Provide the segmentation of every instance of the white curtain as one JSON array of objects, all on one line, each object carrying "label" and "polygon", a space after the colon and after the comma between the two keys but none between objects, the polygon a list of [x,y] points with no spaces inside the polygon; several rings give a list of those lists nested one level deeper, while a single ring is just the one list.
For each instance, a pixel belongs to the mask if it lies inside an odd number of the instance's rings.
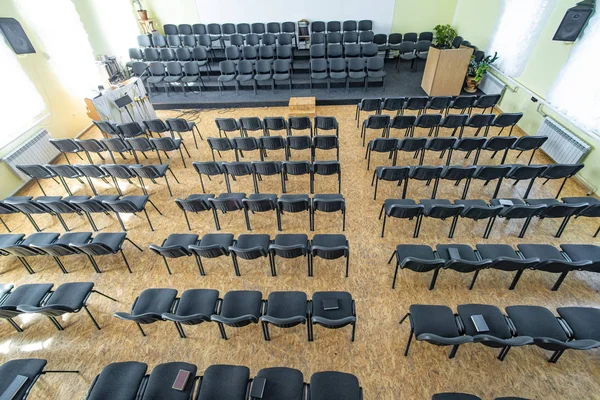
[{"label": "white curtain", "polygon": [[2,81],[2,90],[0,90],[0,110],[2,110],[2,130],[0,134],[0,149],[1,149],[24,133],[28,129],[41,117],[45,109],[45,103],[35,87],[27,75],[23,70],[14,52],[5,41],[3,36],[0,33],[0,76],[4,77]]},{"label": "white curtain", "polygon": [[549,92],[548,99],[553,106],[571,119],[573,123],[589,132],[600,135],[600,78],[597,73],[600,63],[600,12],[596,11],[589,21],[581,37],[575,44],[565,65],[562,69],[554,85]]},{"label": "white curtain", "polygon": [[497,51],[499,58],[494,65],[506,75],[517,77],[522,73],[525,67],[555,3],[555,0],[503,0],[501,14],[488,46],[487,54],[493,54]]},{"label": "white curtain", "polygon": [[99,74],[91,47],[85,30],[74,5],[71,0],[19,0],[17,3],[23,16],[27,19],[29,23],[42,43],[51,63],[53,70],[69,93],[75,97],[82,98],[99,84]]}]

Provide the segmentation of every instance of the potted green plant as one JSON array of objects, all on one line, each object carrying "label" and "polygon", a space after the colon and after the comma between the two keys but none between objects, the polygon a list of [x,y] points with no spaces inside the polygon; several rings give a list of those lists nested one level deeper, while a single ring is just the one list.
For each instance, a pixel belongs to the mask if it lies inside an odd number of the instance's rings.
[{"label": "potted green plant", "polygon": [[136,6],[138,15],[139,15],[139,18],[144,21],[148,20],[147,10],[144,9],[142,5],[140,0],[133,0],[133,4]]},{"label": "potted green plant", "polygon": [[444,25],[438,25],[434,27],[435,35],[434,43],[434,47],[441,49],[448,49],[452,47],[452,43],[457,34],[456,30],[448,24]]},{"label": "potted green plant", "polygon": [[477,62],[475,55],[472,56],[467,72],[465,83],[465,91],[471,93],[475,93],[484,75],[487,73],[489,66],[493,64],[498,58],[497,52],[495,52],[493,56],[488,55]]}]

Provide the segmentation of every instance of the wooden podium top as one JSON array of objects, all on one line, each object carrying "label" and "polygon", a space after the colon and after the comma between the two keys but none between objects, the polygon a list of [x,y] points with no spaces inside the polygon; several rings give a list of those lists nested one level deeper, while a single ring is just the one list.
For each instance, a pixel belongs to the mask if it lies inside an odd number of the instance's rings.
[{"label": "wooden podium top", "polygon": [[291,97],[289,103],[289,109],[288,116],[316,116],[316,97]]},{"label": "wooden podium top", "polygon": [[467,73],[467,69],[474,49],[462,46],[458,49],[446,49],[442,50],[434,47],[430,47],[421,86],[429,96],[459,96]]}]

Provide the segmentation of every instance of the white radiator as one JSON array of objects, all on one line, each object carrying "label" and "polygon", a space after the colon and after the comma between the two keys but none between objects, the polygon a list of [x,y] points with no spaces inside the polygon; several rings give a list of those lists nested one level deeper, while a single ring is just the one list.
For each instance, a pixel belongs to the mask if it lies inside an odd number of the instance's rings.
[{"label": "white radiator", "polygon": [[556,163],[567,164],[573,164],[580,163],[581,161],[591,149],[589,145],[550,117],[546,117],[543,121],[538,130],[537,135],[548,136],[548,140],[542,145],[541,149],[553,159]]},{"label": "white radiator", "polygon": [[61,153],[50,143],[49,139],[51,138],[47,130],[43,129],[35,134],[28,140],[4,156],[2,159],[24,182],[28,181],[30,178],[19,171],[16,167],[18,165],[43,164],[49,163]]},{"label": "white radiator", "polygon": [[494,94],[498,94],[502,95],[506,88],[506,84],[496,77],[490,73],[485,74],[480,83],[479,88],[481,90],[486,94],[490,95]]}]

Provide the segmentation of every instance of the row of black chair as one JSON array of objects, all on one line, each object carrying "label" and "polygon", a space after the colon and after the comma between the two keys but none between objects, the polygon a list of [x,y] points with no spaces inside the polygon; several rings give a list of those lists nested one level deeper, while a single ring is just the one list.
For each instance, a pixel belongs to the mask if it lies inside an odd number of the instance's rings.
[{"label": "row of black chair", "polygon": [[116,300],[94,289],[94,282],[73,282],[62,284],[52,291],[53,284],[23,284],[14,289],[14,284],[0,284],[0,318],[6,319],[17,332],[23,332],[22,328],[13,320],[21,314],[40,314],[46,316],[59,331],[65,330],[57,318],[65,314],[76,313],[84,309],[98,330],[101,329],[97,322],[87,307],[87,301],[92,293],[96,293],[116,302]]},{"label": "row of black chair", "polygon": [[[220,163],[214,162],[193,162],[193,165],[199,175],[203,191],[205,193],[202,175],[207,175],[208,179],[212,176],[224,175],[228,193],[232,193],[229,178],[230,176],[234,180],[239,177],[244,176],[252,176],[254,185],[255,193],[259,193],[258,181],[262,181],[262,176],[268,176],[279,175],[281,180],[282,189],[282,193],[286,193],[288,189],[288,175],[296,176],[305,175],[309,175],[309,183],[310,193],[314,194],[315,176],[320,175],[324,176],[337,175],[338,181],[338,193],[341,193],[341,165],[339,161],[315,161],[311,163],[308,161],[280,161],[267,162],[263,161],[245,162]],[[209,145],[213,141],[219,145],[211,146],[211,150],[223,151],[233,149],[222,145],[230,143],[228,138],[209,138]]]},{"label": "row of black chair", "polygon": [[123,244],[126,240],[140,251],[143,250],[126,236],[126,232],[112,233],[101,233],[93,237],[91,232],[77,232],[64,234],[54,233],[35,233],[26,237],[22,234],[0,234],[0,256],[7,256],[12,255],[18,258],[28,272],[33,275],[34,271],[26,257],[45,256],[51,256],[64,274],[69,273],[59,257],[82,254],[86,254],[96,273],[102,273],[94,257],[120,253],[129,272],[132,272],[129,264],[122,249]]},{"label": "row of black chair", "polygon": [[[85,400],[120,399],[133,399],[148,400],[155,399],[238,400],[258,399],[269,400],[303,400],[307,398],[315,400],[363,400],[363,392],[356,377],[350,374],[333,371],[316,372],[311,376],[310,384],[304,383],[303,373],[296,369],[284,367],[274,367],[261,369],[253,379],[250,378],[250,371],[246,366],[226,365],[212,365],[207,367],[202,376],[197,376],[197,365],[181,362],[162,363],[155,366],[148,376],[146,363],[129,361],[112,363],[106,366],[94,380],[86,396]],[[187,374],[187,380],[181,383],[179,377],[182,372]],[[17,361],[9,361],[0,367],[3,368]]]},{"label": "row of black chair", "polygon": [[328,59],[345,58],[348,64],[351,59],[363,57],[365,59],[378,56],[379,54],[379,48],[377,44],[373,43],[365,43],[361,44],[353,43],[331,43],[327,44],[311,44],[309,52],[310,60],[328,58]]},{"label": "row of black chair", "polygon": [[[126,179],[132,185],[131,179],[138,179],[141,187],[144,194],[148,194],[143,178],[150,179],[154,184],[156,179],[163,178],[165,179],[169,192],[172,195],[169,182],[166,175],[169,171],[178,184],[180,182],[168,164],[140,165],[142,164],[105,164],[101,165],[87,164],[70,165],[62,164],[49,164],[45,165],[18,165],[17,168],[25,174],[36,180],[43,193],[45,193],[41,186],[40,179],[54,179],[58,177],[63,185],[69,196],[74,196],[65,179],[74,179],[83,184],[82,178],[86,178],[93,192],[97,197],[98,193],[93,183],[92,179],[99,179],[108,184],[107,178],[111,177],[119,195],[122,195],[117,179]],[[110,147],[122,139],[115,138],[113,139],[106,139],[106,141],[112,141]],[[136,145],[140,143],[140,138],[137,138],[129,143]],[[124,150],[129,149],[133,151],[131,146],[127,146]]]},{"label": "row of black chair", "polygon": [[17,359],[8,361],[0,365],[0,393],[8,399],[20,400],[24,400],[28,397],[31,390],[40,377],[45,374],[56,373],[80,373],[76,370],[46,370],[47,360],[43,359],[29,358]]},{"label": "row of black chair", "polygon": [[341,194],[315,194],[312,199],[306,194],[284,194],[278,197],[274,194],[250,194],[247,198],[245,193],[223,193],[216,197],[212,194],[193,194],[184,199],[175,199],[176,204],[183,212],[189,229],[191,230],[187,212],[199,213],[199,212],[212,210],[216,229],[220,231],[220,224],[217,211],[224,213],[243,210],[247,229],[251,231],[249,212],[253,214],[271,211],[275,211],[278,230],[282,230],[281,216],[285,213],[295,213],[307,211],[309,216],[309,229],[314,231],[314,219],[316,211],[329,212],[342,212],[342,230],[345,230],[346,201]]},{"label": "row of black chair", "polygon": [[150,249],[162,257],[169,274],[172,274],[166,258],[173,258],[188,257],[194,255],[200,273],[203,277],[205,273],[201,258],[214,258],[222,256],[231,256],[234,269],[236,276],[241,276],[239,267],[238,258],[249,260],[268,257],[272,276],[277,276],[275,260],[276,256],[286,258],[307,257],[308,276],[313,276],[313,258],[318,257],[329,260],[346,257],[346,269],[345,276],[348,277],[349,269],[349,242],[343,234],[317,234],[309,241],[306,234],[277,234],[273,241],[268,234],[242,234],[235,240],[233,234],[206,234],[199,240],[198,234],[170,234],[161,245],[150,245]]},{"label": "row of black chair", "polygon": [[227,292],[221,300],[218,290],[204,289],[188,289],[177,299],[177,289],[145,289],[135,300],[130,313],[120,312],[114,313],[115,317],[136,323],[143,336],[146,336],[140,324],[149,324],[159,321],[173,321],[181,338],[186,338],[182,325],[196,325],[205,322],[217,322],[222,338],[227,339],[225,325],[238,328],[261,322],[264,340],[270,341],[269,324],[282,328],[289,328],[302,324],[307,324],[308,341],[314,341],[313,324],[332,329],[336,329],[352,324],[352,342],[355,338],[356,320],[355,302],[349,292],[315,292],[310,302],[305,293],[296,291],[280,292],[271,292],[266,300],[262,300],[262,292],[243,290]]},{"label": "row of black chair", "polygon": [[291,46],[287,45],[278,45],[277,47],[265,45],[257,46],[258,47],[246,45],[241,47],[235,46],[229,46],[225,48],[225,56],[226,60],[233,61],[237,64],[239,61],[246,60],[254,62],[258,62],[260,60],[271,60],[280,59],[289,60],[289,61],[293,69],[293,51]]},{"label": "row of black chair", "polygon": [[[523,136],[519,138],[511,136],[505,137],[497,136],[489,138],[466,137],[458,138],[452,137],[416,138],[410,137],[402,139],[392,138],[377,138],[368,142],[365,156],[367,160],[367,170],[370,170],[371,152],[388,153],[394,167],[396,164],[398,151],[414,153],[414,158],[419,157],[419,165],[423,165],[426,150],[440,153],[441,160],[447,151],[446,166],[451,165],[454,152],[465,152],[465,159],[469,158],[472,152],[475,152],[473,165],[477,165],[481,152],[485,150],[492,152],[491,158],[494,158],[497,152],[504,152],[499,165],[504,165],[509,150],[518,150],[517,160],[523,152],[533,150],[528,165],[530,164],[535,153],[549,137],[545,136]],[[398,116],[393,119],[402,118],[407,118],[404,116]]]},{"label": "row of black chair", "polygon": [[522,244],[517,246],[520,251],[515,251],[511,246],[503,244],[476,244],[476,250],[467,245],[459,244],[437,245],[435,253],[428,245],[410,245],[400,244],[393,252],[388,264],[396,257],[396,265],[392,285],[394,289],[399,268],[422,273],[434,271],[429,290],[434,288],[440,269],[449,269],[461,273],[475,273],[468,290],[473,288],[480,271],[488,268],[503,271],[516,273],[508,290],[514,289],[525,270],[536,270],[560,275],[552,290],[557,291],[569,272],[579,271],[600,272],[600,246],[589,245],[566,244],[561,246],[562,252],[553,246],[545,244]]},{"label": "row of black chair", "polygon": [[448,114],[450,110],[460,110],[460,114],[468,113],[470,116],[473,108],[481,109],[483,115],[489,107],[492,111],[499,101],[502,95],[461,95],[459,96],[419,96],[363,99],[357,105],[355,119],[357,122],[357,128],[361,117],[361,112],[374,112],[379,115],[384,111],[396,111],[396,115],[403,115],[405,110],[417,111],[419,115],[430,110],[434,110]]},{"label": "row of black chair", "polygon": [[[518,346],[533,345],[554,352],[548,361],[555,364],[566,349],[587,350],[600,347],[600,309],[588,307],[561,307],[557,309],[558,317],[545,307],[524,305],[505,307],[506,315],[497,307],[483,304],[472,304],[458,305],[456,314],[447,306],[413,304],[400,322],[401,323],[408,317],[410,324],[410,336],[404,353],[407,357],[413,335],[418,341],[425,341],[438,346],[453,346],[448,358],[453,358],[459,346],[466,343],[481,343],[486,346],[501,349],[498,359],[503,361],[511,347]],[[473,321],[473,317],[483,320],[486,326],[476,325]]]},{"label": "row of black chair", "polygon": [[188,121],[183,118],[168,118],[163,121],[160,119],[146,120],[141,124],[137,122],[126,123],[115,125],[109,121],[92,121],[105,137],[109,138],[117,136],[122,139],[143,136],[152,137],[153,132],[159,134],[169,132],[171,137],[175,139],[174,133],[177,133],[180,139],[183,140],[181,133],[191,132],[197,149],[198,149],[196,133],[202,141],[202,136],[197,126],[194,121]]},{"label": "row of black chair", "polygon": [[267,83],[271,79],[271,87],[274,92],[277,82],[288,82],[290,93],[292,88],[292,72],[291,61],[286,59],[278,59],[273,61],[269,60],[260,60],[255,63],[248,60],[242,60],[237,64],[233,61],[228,60],[219,62],[220,74],[218,78],[218,82],[220,94],[222,94],[222,90],[226,90],[225,82],[235,82],[236,93],[238,93],[243,82],[252,82],[255,94],[260,83]]},{"label": "row of black chair", "polygon": [[[524,223],[518,237],[523,238],[532,219],[536,217],[541,220],[547,218],[562,218],[563,220],[555,235],[557,238],[561,236],[571,218],[586,217],[600,217],[600,200],[589,197],[569,197],[560,202],[555,199],[491,199],[489,204],[482,200],[456,200],[452,203],[446,199],[423,199],[417,205],[413,199],[387,199],[382,206],[380,217],[385,211],[382,229],[382,238],[384,234],[387,216],[411,220],[417,218],[413,237],[418,237],[423,217],[424,216],[443,220],[452,219],[451,225],[448,237],[453,237],[459,217],[471,219],[475,221],[489,220],[482,238],[488,239],[497,217],[505,218],[506,220],[515,219],[525,219]],[[600,228],[593,236],[596,237]]]},{"label": "row of black chair", "polygon": [[312,92],[313,82],[325,81],[329,91],[333,82],[338,82],[342,81],[347,92],[351,80],[362,81],[365,92],[370,81],[374,80],[376,81],[380,80],[384,92],[385,90],[385,82],[384,59],[381,57],[374,56],[365,58],[352,58],[348,59],[342,58],[312,58],[310,61],[310,87]]},{"label": "row of black chair", "polygon": [[150,199],[148,194],[138,196],[129,196],[107,195],[96,196],[92,198],[88,196],[70,196],[62,198],[58,196],[40,196],[35,199],[31,196],[14,196],[4,199],[0,204],[0,213],[14,213],[19,212],[25,215],[37,232],[41,230],[32,215],[46,214],[56,216],[66,232],[70,230],[61,214],[85,214],[94,231],[98,230],[92,218],[90,213],[105,213],[114,212],[123,230],[127,231],[125,227],[119,213],[131,213],[135,215],[139,212],[143,212],[152,231],[154,230],[145,207],[149,202],[159,214],[164,215]]},{"label": "row of black chair", "polygon": [[371,185],[375,184],[374,199],[376,199],[378,184],[379,180],[398,182],[398,186],[403,185],[402,199],[406,197],[408,183],[409,179],[424,181],[428,186],[434,180],[434,185],[431,198],[435,199],[440,180],[446,180],[455,181],[455,186],[465,179],[465,186],[461,199],[466,199],[472,179],[485,181],[484,187],[491,181],[497,180],[496,188],[491,198],[496,199],[502,183],[504,179],[513,179],[515,185],[522,180],[531,180],[523,197],[527,199],[534,182],[538,178],[547,179],[542,185],[546,184],[549,180],[564,179],[555,197],[557,199],[568,179],[580,171],[585,166],[581,164],[520,165],[507,164],[505,165],[451,166],[380,166],[375,169]]},{"label": "row of black chair", "polygon": [[463,138],[464,128],[476,128],[477,130],[473,136],[477,137],[483,128],[483,137],[487,137],[491,127],[497,127],[501,128],[497,136],[500,136],[504,128],[510,127],[510,132],[508,137],[511,137],[512,129],[522,117],[522,113],[505,113],[497,115],[493,114],[475,114],[469,117],[469,114],[448,114],[445,118],[441,114],[421,114],[417,116],[411,115],[397,115],[392,118],[390,115],[371,115],[363,121],[360,137],[363,138],[363,147],[367,132],[367,129],[377,130],[381,130],[381,137],[389,137],[391,129],[404,130],[404,137],[414,137],[415,129],[417,128],[428,129],[428,136],[438,137],[440,128],[452,129],[451,137],[453,137],[458,133],[458,139]]},{"label": "row of black chair", "polygon": [[[276,132],[283,131],[282,133],[289,136],[293,136],[294,131],[302,131],[309,130],[311,138],[313,135],[313,122],[309,117],[301,116],[299,117],[289,117],[287,120],[283,117],[264,117],[262,120],[257,117],[243,117],[238,120],[231,118],[216,118],[215,123],[218,129],[220,138],[224,134],[226,138],[228,132],[239,132],[241,137],[248,137],[248,132],[258,132],[265,136],[270,136],[271,132]],[[339,125],[337,119],[332,116],[314,116],[314,135],[319,135],[319,130],[326,131],[335,131],[335,135],[339,137]]]}]

